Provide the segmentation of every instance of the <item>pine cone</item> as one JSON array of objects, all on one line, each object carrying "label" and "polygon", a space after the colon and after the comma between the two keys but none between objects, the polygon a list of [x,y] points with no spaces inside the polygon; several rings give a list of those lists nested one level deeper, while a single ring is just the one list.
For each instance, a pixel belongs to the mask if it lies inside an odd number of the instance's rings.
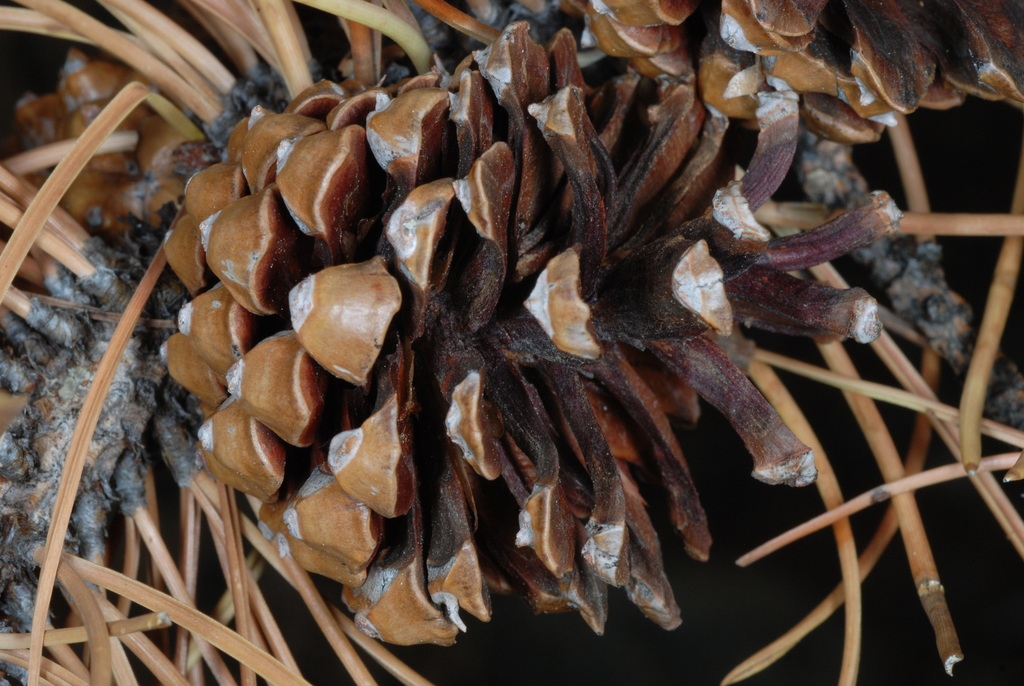
[{"label": "pine cone", "polygon": [[721,144],[728,121],[698,102],[693,78],[620,76],[593,90],[583,83],[571,34],[563,31],[542,48],[520,22],[449,74],[428,73],[392,87],[358,91],[324,81],[298,95],[280,115],[257,109],[232,134],[226,160],[193,177],[166,248],[173,268],[194,296],[166,349],[170,374],[204,401],[210,415],[200,431],[201,456],[214,476],[264,502],[259,514],[263,532],[307,569],[338,580],[361,628],[392,643],[452,643],[462,625],[459,608],[485,621],[490,615],[489,590],[519,592],[539,611],[578,610],[598,633],[606,620],[606,584],[621,586],[646,615],[668,629],[680,620],[637,480],[654,480],[666,493],[674,525],[694,558],[706,558],[711,535],[669,417],[692,421],[694,392],[724,411],[754,456],[754,476],[770,483],[807,484],[815,478],[813,459],[715,341],[731,333],[734,319],[773,330],[870,340],[879,333],[873,300],[861,290],[838,291],[785,274],[834,257],[891,229],[899,216],[884,193],[814,232],[774,240],[751,214],[779,185],[793,157],[798,121],[795,96],[781,92],[761,95],[759,147],[740,182]]},{"label": "pine cone", "polygon": [[777,89],[790,88],[802,94],[802,117],[812,132],[842,142],[864,142],[878,139],[884,124],[894,123],[893,112],[908,113],[920,107],[947,108],[961,103],[967,93],[989,99],[1024,100],[1024,48],[1019,29],[1024,22],[1024,8],[1018,1],[946,0],[924,4],[915,0],[889,0],[868,3],[863,0],[804,1],[722,0],[721,7],[692,0],[668,2],[664,0],[616,1],[606,2],[573,2],[576,11],[586,15],[589,28],[603,52],[629,58],[637,70],[677,73],[689,66],[691,53],[698,52],[688,37],[707,33],[700,47],[701,99],[734,118],[753,119],[757,104],[756,92],[766,79]]},{"label": "pine cone", "polygon": [[[95,156],[76,179],[60,203],[79,224],[113,242],[131,226],[130,217],[158,227],[162,223],[159,210],[168,204],[177,204],[184,189],[184,180],[197,170],[211,164],[204,146],[190,143],[161,117],[144,106],[133,111],[119,127],[120,131],[136,133],[137,141],[132,143],[129,152],[115,152]],[[56,92],[38,96],[28,94],[19,101],[14,115],[18,148],[25,150],[78,136],[122,87],[133,81],[146,81],[130,68],[106,60],[90,58],[76,48],[68,52]],[[37,185],[43,185],[46,173],[28,177]]]}]

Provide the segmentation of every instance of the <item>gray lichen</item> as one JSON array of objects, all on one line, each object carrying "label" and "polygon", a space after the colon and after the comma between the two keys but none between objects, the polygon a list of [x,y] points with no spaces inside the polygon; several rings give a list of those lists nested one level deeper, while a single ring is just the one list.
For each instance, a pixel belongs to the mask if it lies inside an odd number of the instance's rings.
[{"label": "gray lichen", "polygon": [[[851,253],[853,259],[866,266],[875,285],[887,295],[894,312],[921,332],[932,349],[940,355],[960,378],[967,373],[976,340],[972,308],[963,298],[949,287],[943,267],[942,246],[935,241],[918,241],[916,236],[897,235],[878,240]],[[832,207],[853,207],[868,202],[867,184],[853,163],[851,149],[847,146],[819,139],[805,132],[800,140],[800,162],[798,169],[805,192],[811,200]],[[986,416],[1015,428],[1024,429],[1024,377],[1015,363],[1000,352],[993,366],[985,407]]]},{"label": "gray lichen", "polygon": [[[26,320],[8,312],[0,323],[0,386],[9,392],[29,394],[28,403],[0,440],[0,617],[19,631],[27,630],[34,600],[36,567],[32,559],[33,551],[45,542],[65,461],[84,400],[116,324],[93,315],[92,310],[55,307],[51,302],[36,300]],[[191,476],[192,446],[184,438],[196,419],[195,408],[167,378],[158,350],[172,328],[140,325],[125,350],[105,401],[89,450],[65,545],[67,551],[95,561],[105,556],[108,524],[116,511],[131,512],[145,503],[143,476],[152,462],[162,456],[172,462],[179,481]],[[93,243],[89,257],[101,267],[88,290],[66,273],[50,279],[54,295],[110,313],[120,312],[160,242],[163,230],[139,224],[118,247]],[[144,316],[152,320],[170,320],[185,295],[173,277],[162,278]]]}]

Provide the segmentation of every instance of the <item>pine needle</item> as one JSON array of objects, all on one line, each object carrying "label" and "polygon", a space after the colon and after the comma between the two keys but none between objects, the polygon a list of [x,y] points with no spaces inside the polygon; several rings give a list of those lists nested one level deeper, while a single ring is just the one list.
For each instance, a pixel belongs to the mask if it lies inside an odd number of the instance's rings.
[{"label": "pine needle", "polygon": [[[935,633],[939,653],[947,672],[951,674],[953,665],[962,660],[963,656],[944,594],[920,513],[912,496],[905,493],[893,496],[893,503],[917,592]],[[875,404],[862,396],[845,393],[846,398],[868,443],[886,482],[896,481],[906,475],[896,447]],[[819,343],[818,348],[830,367],[849,376],[857,376],[856,368],[840,343]]]},{"label": "pine needle", "polygon": [[[223,542],[226,552],[228,571],[227,579],[234,604],[236,625],[239,635],[255,643],[256,632],[252,616],[248,588],[245,577],[248,573],[239,533],[238,513],[234,493],[229,485],[218,483],[218,491],[223,529]],[[243,686],[255,686],[255,674],[243,665],[241,676]]]},{"label": "pine needle", "polygon": [[381,70],[381,33],[358,23],[342,19],[343,27],[348,38],[353,66],[353,75],[355,79],[367,85],[379,83]]},{"label": "pine needle", "polygon": [[[999,346],[1007,321],[1024,253],[1024,236],[1005,237],[994,271],[982,319],[963,386],[960,405],[961,413],[960,429],[961,459],[965,469],[970,473],[976,469],[981,456],[981,443],[979,426],[986,402],[993,365],[999,352]],[[1015,216],[1024,213],[1024,149],[1022,149],[1012,203],[1011,211]]]},{"label": "pine needle", "polygon": [[[402,674],[404,679],[411,679],[410,683],[422,686],[429,684],[385,648],[356,629],[358,636],[354,636],[342,626],[342,633],[338,633],[336,626],[329,633],[325,631],[325,635],[339,657],[343,654],[348,657],[341,659],[348,669],[348,660],[354,661],[365,671],[365,667],[354,652],[350,654],[351,647],[344,635],[352,636],[357,643],[363,645],[362,637],[375,644],[376,649],[366,651],[388,671],[393,674]],[[266,540],[252,521],[245,516],[241,517],[243,534],[256,551],[291,585],[298,591],[309,608],[311,603],[324,603],[318,594],[315,600],[303,591],[305,584],[294,576],[295,570],[300,570],[312,589],[312,582],[308,574],[293,565],[289,567],[280,556],[274,544]],[[200,500],[209,496],[201,494],[212,492],[214,482],[207,474],[200,472],[193,481],[193,489]],[[320,619],[330,628],[333,624],[326,615],[320,615]],[[249,498],[251,505],[259,505],[250,498]],[[365,672],[367,678],[372,682],[372,678]],[[310,611],[317,615],[312,606]]]},{"label": "pine needle", "polygon": [[[80,278],[87,278],[95,273],[96,267],[83,255],[82,249],[89,235],[58,206],[51,215],[47,218],[42,231],[37,238],[36,246],[48,255],[55,259]],[[16,228],[23,221],[24,213],[19,204],[30,205],[37,192],[30,191],[23,182],[0,165],[0,223]],[[10,198],[5,191],[14,190]],[[15,186],[8,185],[7,181],[13,181]]]},{"label": "pine needle", "polygon": [[397,679],[405,686],[435,686],[431,682],[397,658],[378,641],[372,638],[358,628],[352,620],[336,607],[331,607],[332,614],[342,630],[350,639],[374,659],[380,666]]},{"label": "pine needle", "polygon": [[[40,666],[41,674],[39,683],[43,686],[90,686],[89,682],[75,674],[66,668],[47,658],[43,658]],[[29,669],[30,662],[29,657],[29,651],[15,650],[0,650],[0,658],[5,661],[24,669]]]},{"label": "pine needle", "polygon": [[162,607],[175,623],[204,638],[226,654],[249,666],[269,682],[276,685],[309,684],[305,680],[293,673],[284,665],[265,652],[260,650],[234,632],[191,607],[165,594],[157,592],[145,584],[126,577],[115,571],[79,558],[64,554],[63,559],[86,580],[112,592],[130,597],[135,603],[151,609]]},{"label": "pine needle", "polygon": [[236,78],[202,42],[185,29],[148,3],[140,0],[102,0],[102,4],[117,9],[147,28],[150,33],[164,38],[168,46],[189,63],[198,72],[222,95],[232,88]]},{"label": "pine needle", "polygon": [[34,10],[21,8],[0,7],[0,30],[9,30],[36,34],[65,40],[89,44],[93,43],[89,39],[74,31],[59,21]]},{"label": "pine needle", "polygon": [[114,682],[119,686],[139,686],[139,682],[137,678],[133,667],[128,658],[124,643],[120,641],[111,641],[111,650]]},{"label": "pine needle", "polygon": [[[1024,520],[993,476],[987,472],[970,480],[1020,556],[1024,559]],[[902,386],[915,394],[932,400],[936,398],[934,391],[887,333],[883,331],[877,340],[870,344],[872,348]],[[934,428],[951,452],[959,459],[959,437],[957,425],[947,422],[941,422],[932,418]],[[810,269],[816,277],[835,287],[844,288],[849,287],[830,264]]]},{"label": "pine needle", "polygon": [[[173,664],[153,641],[140,632],[118,636],[123,644],[130,649],[158,680],[162,684],[170,686],[187,686],[187,682],[174,668]],[[109,601],[101,597],[99,603],[105,617],[112,623],[126,621],[123,614]],[[172,625],[170,618],[167,614],[163,612],[144,616],[157,617],[161,620],[161,628]]]},{"label": "pine needle", "polygon": [[1024,478],[1024,452],[1022,452],[1018,459],[1003,477],[1003,482],[1012,482],[1019,481]]},{"label": "pine needle", "polygon": [[[144,508],[139,508],[131,515],[136,522],[142,538],[152,559],[166,581],[172,596],[179,602],[193,609],[196,607],[193,594],[191,595],[173,561],[159,530],[149,512]],[[234,685],[234,680],[220,654],[214,651],[205,637],[199,636],[198,646],[206,662],[218,683]]]},{"label": "pine needle", "polygon": [[[762,671],[776,662],[831,616],[844,603],[845,591],[843,584],[838,584],[823,601],[787,632],[745,660],[730,672],[721,682],[723,686],[740,682]],[[873,569],[898,529],[897,521],[891,507],[886,513],[875,534],[858,559],[859,569],[859,578],[862,583]]]},{"label": "pine needle", "polygon": [[930,212],[930,206],[923,174],[916,149],[910,129],[909,123],[905,115],[899,112],[895,113],[897,125],[886,129],[891,141],[899,170],[904,191],[909,209],[915,212],[922,213]]},{"label": "pine needle", "polygon": [[389,37],[403,49],[419,73],[427,73],[432,67],[432,52],[420,32],[414,29],[393,14],[384,9],[362,0],[297,0],[301,4],[306,5],[364,25],[376,30]]},{"label": "pine needle", "polygon": [[[57,165],[68,153],[77,142],[77,138],[70,138],[38,146],[12,156],[0,161],[1,165],[15,175],[25,175],[43,171]],[[96,155],[129,152],[135,150],[138,142],[138,133],[134,131],[115,131],[96,149]]]},{"label": "pine needle", "polygon": [[307,573],[291,557],[282,559],[282,563],[287,572],[289,579],[294,583],[320,629],[336,654],[345,666],[357,686],[376,686],[375,681],[350,643],[334,621],[327,605]]},{"label": "pine needle", "polygon": [[[111,643],[105,620],[94,593],[80,577],[65,564],[58,564],[57,579],[69,597],[72,605],[82,622],[88,638],[90,676],[91,684],[111,684],[113,668]],[[40,547],[36,552],[36,562],[42,562],[43,551]]]},{"label": "pine needle", "polygon": [[[962,236],[975,237],[1024,235],[1024,216],[1006,214],[916,212],[911,210],[903,213],[899,229],[902,234],[929,236]],[[817,228],[831,217],[826,207],[813,203],[768,201],[757,210],[755,217],[764,224],[793,227],[804,230]]]},{"label": "pine needle", "polygon": [[501,31],[478,20],[474,17],[456,8],[443,0],[412,0],[424,10],[449,26],[486,45],[492,43],[501,35]]},{"label": "pine needle", "polygon": [[[738,566],[745,567],[794,542],[826,527],[843,518],[848,517],[873,505],[916,490],[967,476],[958,464],[949,464],[908,476],[886,483],[846,501],[842,504],[775,537],[738,558],[736,562]],[[1018,459],[1018,453],[1006,453],[984,458],[979,465],[979,472],[988,472],[1007,469]]]},{"label": "pine needle", "polygon": [[275,656],[297,673],[301,671],[284,637],[283,633],[258,584],[258,580],[267,563],[255,551],[251,551],[246,559],[247,579],[249,583],[249,593],[254,612],[271,651]]},{"label": "pine needle", "polygon": [[[835,388],[854,393],[879,401],[920,412],[939,420],[955,422],[959,420],[959,410],[952,406],[942,403],[937,400],[891,386],[858,378],[852,378],[825,368],[759,348],[753,352],[753,359]],[[991,420],[982,420],[981,429],[984,434],[1013,446],[1024,448],[1024,432]]]},{"label": "pine needle", "polygon": [[270,39],[255,10],[244,0],[186,0],[187,4],[191,5],[198,11],[208,16],[216,18],[215,24],[223,26],[225,33],[231,33],[244,39],[246,43],[275,68],[279,68]]},{"label": "pine needle", "polygon": [[[734,668],[722,681],[723,686],[744,680],[762,671],[782,657],[831,616],[833,612],[844,604],[845,594],[845,578],[825,599],[788,631]],[[863,582],[872,571],[898,530],[895,514],[890,505],[871,539],[858,559],[859,582]],[[923,415],[918,415],[904,468],[907,474],[916,474],[920,472],[924,464],[930,442],[931,430],[929,423]],[[930,350],[926,350],[922,360],[922,373],[932,388],[937,387],[940,372],[939,357]]]},{"label": "pine needle", "polygon": [[[299,674],[300,670],[269,607],[257,582],[257,565],[246,562],[242,567],[241,571],[247,586],[247,592],[252,609],[265,633],[269,648],[273,651],[276,657]],[[193,499],[202,509],[207,519],[211,534],[220,555],[224,552],[226,535],[221,512],[210,498],[209,494],[196,487],[188,491],[193,494]],[[225,623],[234,617],[235,607],[230,589],[218,603],[215,614]],[[215,484],[211,479],[206,482],[212,491]],[[261,569],[264,561],[262,557],[253,557],[259,560]],[[239,526],[244,525],[245,519],[240,517]],[[190,652],[188,659],[190,662],[192,657]],[[223,559],[222,566],[228,561]],[[217,484],[217,491],[221,487]]]},{"label": "pine needle", "polygon": [[[22,263],[19,267],[18,273],[18,277],[28,283],[40,288],[44,288],[44,276],[38,261],[29,255]],[[0,253],[6,246],[6,241],[0,240]]]},{"label": "pine needle", "polygon": [[408,24],[416,31],[422,35],[423,31],[406,0],[382,0],[384,7],[394,15]]},{"label": "pine needle", "polygon": [[[219,102],[224,93],[218,91],[176,50],[158,30],[132,12],[127,12],[117,5],[118,1],[98,0],[130,33],[138,38],[142,45],[146,47],[150,53],[169,67],[194,89],[199,97],[208,102],[213,103]],[[128,4],[137,7],[140,3],[136,0]]]},{"label": "pine needle", "polygon": [[[169,616],[161,612],[154,612],[127,619],[114,620],[106,622],[106,633],[113,637],[121,637],[132,633],[148,631],[170,627],[171,623]],[[60,645],[68,645],[85,642],[89,637],[84,626],[56,629],[47,629],[44,633],[44,647],[50,647]],[[31,634],[25,633],[0,633],[0,650],[18,650],[30,648]]]},{"label": "pine needle", "polygon": [[208,11],[207,3],[199,2],[195,0],[179,0],[179,3],[214,39],[235,66],[238,72],[243,74],[248,72],[259,62],[255,51],[245,38],[237,32],[235,28],[216,15]]},{"label": "pine needle", "polygon": [[[818,438],[796,401],[771,367],[756,361],[749,365],[749,375],[786,424],[802,442],[813,450],[818,474],[815,482],[826,508],[833,509],[842,505],[843,497],[836,475]],[[839,519],[833,524],[843,582],[846,609],[843,657],[839,680],[840,686],[852,686],[856,684],[862,643],[861,622],[861,593],[856,546],[849,519]]]},{"label": "pine needle", "polygon": [[[131,578],[137,578],[141,560],[141,542],[138,530],[133,519],[128,516],[122,519],[124,527],[124,545],[123,552],[122,573]],[[121,614],[126,616],[130,613],[131,605],[127,599],[120,599],[117,609]]]},{"label": "pine needle", "polygon": [[[40,191],[24,180],[15,175],[12,171],[0,164],[0,192],[22,207],[28,207]],[[91,236],[83,227],[68,214],[60,208],[55,208],[50,217],[52,223],[48,228],[52,230],[70,245],[79,247]],[[75,144],[61,157],[61,161],[69,155],[79,139],[75,139]]]},{"label": "pine needle", "polygon": [[[270,544],[256,531],[255,538],[252,534],[256,527],[243,517],[242,529],[247,539],[280,574],[296,588],[330,645],[358,686],[371,686],[376,683],[365,666],[348,641],[329,618],[325,603],[306,572],[297,566],[293,560],[281,558]],[[215,483],[206,473],[198,473],[194,479],[192,485],[198,501],[205,511],[213,529],[218,526],[223,526],[219,513],[213,510],[214,504],[209,492],[217,488]]]},{"label": "pine needle", "polygon": [[2,301],[2,305],[24,319],[28,317],[31,306],[31,302],[28,296],[18,288],[11,287],[4,296]]},{"label": "pine needle", "polygon": [[960,445],[963,468],[969,473],[976,471],[981,457],[981,435],[980,426],[985,405],[993,365],[999,352],[1000,342],[1009,314],[1024,252],[1024,237],[1009,237],[1004,240],[994,272],[981,324],[978,329],[977,336],[967,373],[964,380],[960,404]]},{"label": "pine needle", "polygon": [[[201,523],[195,498],[191,490],[182,488],[179,497],[180,508],[179,515],[179,530],[181,538],[181,552],[179,567],[183,583],[183,592],[185,596],[194,598],[196,593],[198,578],[200,532]],[[189,638],[186,632],[178,632],[176,639],[174,656],[175,666],[180,673],[185,674],[188,666]]]},{"label": "pine needle", "polygon": [[288,0],[254,0],[256,10],[260,15],[280,64],[281,72],[292,98],[299,93],[313,84],[303,47],[304,41],[300,41],[285,4]]},{"label": "pine needle", "polygon": [[[56,645],[49,648],[54,661],[61,666],[74,674],[84,681],[89,682],[90,674],[88,669],[79,657],[69,645]],[[48,626],[48,631],[52,628]]]},{"label": "pine needle", "polygon": [[900,222],[900,232],[907,234],[942,236],[960,236],[973,237],[996,236],[1024,236],[1024,216],[1004,214],[940,213],[927,214],[908,212]]}]

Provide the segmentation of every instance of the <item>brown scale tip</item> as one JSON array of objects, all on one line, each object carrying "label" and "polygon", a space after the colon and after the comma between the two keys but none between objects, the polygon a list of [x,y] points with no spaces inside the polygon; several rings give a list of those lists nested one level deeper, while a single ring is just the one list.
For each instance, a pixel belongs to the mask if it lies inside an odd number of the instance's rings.
[{"label": "brown scale tip", "polygon": [[168,368],[168,372],[176,381],[206,404],[218,407],[228,396],[224,383],[198,354],[189,337],[182,333],[175,333],[163,345],[161,351]]},{"label": "brown scale tip", "polygon": [[269,429],[246,413],[240,403],[232,400],[226,403],[199,428],[198,437],[207,460],[207,465],[218,479],[241,491],[252,495],[264,501],[274,501],[283,482],[287,448],[285,443]]},{"label": "brown scale tip", "polygon": [[231,367],[227,374],[228,391],[239,400],[241,407],[291,445],[302,447],[311,445],[315,438],[323,409],[326,380],[322,370],[302,347],[293,331],[284,331],[263,340]]},{"label": "brown scale tip", "polygon": [[539,276],[533,290],[525,303],[526,307],[560,350],[587,359],[595,359],[601,355],[601,349],[590,324],[590,308],[580,297],[579,270],[579,255],[573,248],[552,259]]},{"label": "brown scale tip", "polygon": [[363,572],[372,561],[380,545],[383,535],[383,521],[366,505],[348,495],[334,477],[320,469],[314,469],[310,476],[302,486],[289,500],[288,505],[283,514],[283,521],[290,536],[313,548],[338,559],[355,574]]},{"label": "brown scale tip", "polygon": [[338,482],[345,492],[364,503],[384,517],[392,518],[405,513],[411,505],[414,485],[409,463],[404,457],[399,434],[397,396],[391,396],[384,405],[367,419],[359,428],[339,433],[331,440],[328,464]]},{"label": "brown scale tip", "polygon": [[393,317],[401,307],[402,297],[398,283],[389,273],[382,258],[378,256],[366,262],[340,265],[324,269],[308,277],[293,288],[289,294],[289,306],[292,324],[301,345],[325,369],[334,375],[357,386],[365,384],[376,360]]},{"label": "brown scale tip", "polygon": [[1010,482],[1024,480],[1024,452],[1022,455],[1013,466],[1004,474],[1003,479],[1004,482]]},{"label": "brown scale tip", "polygon": [[194,329],[203,334],[190,339],[196,352],[218,376],[226,379],[227,372],[257,341],[257,318],[235,301],[228,290],[220,283],[184,305],[179,311],[178,318],[179,331],[187,335]]},{"label": "brown scale tip", "polygon": [[500,438],[500,432],[488,415],[494,412],[493,407],[484,397],[481,371],[472,371],[456,385],[452,393],[452,400],[445,418],[445,430],[450,441],[458,448],[462,458],[483,478],[493,480],[500,476],[502,465],[493,442],[494,438]]}]

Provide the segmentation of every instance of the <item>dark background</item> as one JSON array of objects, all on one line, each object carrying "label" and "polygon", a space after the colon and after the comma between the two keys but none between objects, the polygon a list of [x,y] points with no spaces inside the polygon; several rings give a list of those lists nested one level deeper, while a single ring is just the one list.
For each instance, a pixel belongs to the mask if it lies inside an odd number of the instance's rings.
[{"label": "dark background", "polygon": [[[577,615],[534,616],[519,598],[494,597],[494,619],[487,625],[465,616],[469,629],[454,648],[394,648],[395,653],[439,684],[716,684],[736,664],[786,630],[822,599],[840,579],[832,535],[824,531],[744,570],[732,560],[756,545],[822,510],[816,490],[766,486],[751,479],[749,456],[724,420],[708,407],[698,429],[681,438],[715,536],[710,563],[688,560],[675,534],[661,526],[662,546],[684,622],[675,632],[664,632],[642,617],[619,590],[611,589],[609,619],[604,637],[595,636]],[[919,503],[967,659],[956,668],[956,685],[1024,684],[1024,594],[1020,561],[968,482],[959,481],[920,492]],[[1021,112],[1005,104],[969,100],[965,106],[948,112],[920,112],[910,117],[935,211],[1003,212],[1008,209],[1020,146]],[[864,621],[860,684],[947,684],[898,536],[863,587]],[[815,426],[848,497],[874,487],[881,478],[840,394],[783,375]],[[14,101],[25,89],[51,90],[67,46],[35,37],[0,32],[0,131],[6,132]],[[753,685],[834,683],[841,660],[843,621],[840,612],[773,667],[747,682]],[[296,656],[316,684],[344,682],[341,669],[290,591],[271,591],[267,597],[280,611]],[[943,239],[949,283],[981,311],[998,244],[998,239]],[[858,151],[857,158],[873,188],[887,189],[903,206],[898,176],[886,139]],[[820,363],[812,344],[761,335],[764,346]],[[1003,346],[1013,358],[1024,351],[1020,304],[1015,306]],[[900,448],[905,448],[913,416],[909,411],[884,409]],[[867,542],[883,511],[879,505],[853,520],[859,546]],[[868,350],[854,350],[867,377],[890,382]],[[943,399],[956,405],[959,389],[947,373],[943,386]],[[664,506],[648,491],[656,523],[666,522]],[[928,466],[950,461],[945,449],[937,445]],[[844,262],[841,268],[855,282],[861,277],[857,268]],[[1013,483],[1006,488],[1019,507],[1022,487]],[[337,591],[325,585],[330,598]]]}]

